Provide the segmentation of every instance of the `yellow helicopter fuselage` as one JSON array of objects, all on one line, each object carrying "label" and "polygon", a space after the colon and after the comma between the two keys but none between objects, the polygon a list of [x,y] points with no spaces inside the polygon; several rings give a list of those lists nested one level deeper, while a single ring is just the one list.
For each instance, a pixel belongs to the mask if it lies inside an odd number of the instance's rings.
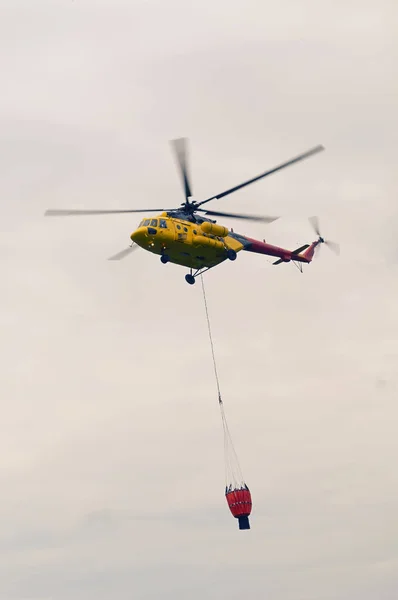
[{"label": "yellow helicopter fuselage", "polygon": [[130,236],[132,241],[144,249],[158,255],[167,257],[169,262],[194,269],[209,268],[217,265],[226,260],[229,249],[238,252],[243,249],[244,245],[230,235],[228,228],[211,222],[195,223],[169,216],[166,212],[152,217],[143,219],[136,230]]}]

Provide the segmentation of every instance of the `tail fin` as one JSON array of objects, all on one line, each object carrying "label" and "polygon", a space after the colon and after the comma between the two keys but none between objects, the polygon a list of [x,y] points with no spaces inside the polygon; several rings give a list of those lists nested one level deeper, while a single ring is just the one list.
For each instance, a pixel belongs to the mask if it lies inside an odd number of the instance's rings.
[{"label": "tail fin", "polygon": [[318,242],[313,242],[312,244],[308,246],[308,249],[303,255],[307,262],[311,262],[314,256],[315,249],[319,242],[317,241]]}]

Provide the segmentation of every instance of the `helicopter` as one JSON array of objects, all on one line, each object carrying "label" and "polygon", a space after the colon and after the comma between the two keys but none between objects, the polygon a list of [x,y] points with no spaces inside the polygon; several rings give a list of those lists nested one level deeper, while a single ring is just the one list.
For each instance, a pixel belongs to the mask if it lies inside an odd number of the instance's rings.
[{"label": "helicopter", "polygon": [[164,209],[160,208],[100,210],[48,209],[44,214],[48,216],[97,215],[129,213],[159,213],[151,217],[147,217],[141,220],[137,228],[130,235],[131,243],[128,247],[112,256],[107,260],[120,260],[140,247],[159,256],[163,264],[172,263],[190,269],[184,278],[189,285],[194,284],[198,276],[228,260],[235,261],[240,250],[267,255],[277,258],[273,265],[292,262],[302,271],[302,264],[312,262],[316,248],[324,243],[337,253],[339,252],[338,244],[326,240],[320,235],[318,217],[311,217],[310,221],[318,238],[310,244],[305,244],[293,250],[282,248],[239,234],[209,218],[214,216],[267,223],[276,221],[279,217],[229,213],[211,210],[202,207],[209,202],[222,198],[274,173],[324,150],[323,146],[319,145],[249,180],[199,202],[193,200],[187,164],[187,138],[177,138],[170,142],[182,178],[185,200],[178,208]]}]

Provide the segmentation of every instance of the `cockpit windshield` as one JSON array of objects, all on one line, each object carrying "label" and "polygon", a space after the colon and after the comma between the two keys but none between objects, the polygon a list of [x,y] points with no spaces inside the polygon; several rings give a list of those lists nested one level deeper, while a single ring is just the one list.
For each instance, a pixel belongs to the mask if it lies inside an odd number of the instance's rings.
[{"label": "cockpit windshield", "polygon": [[155,227],[159,227],[165,229],[167,229],[167,223],[166,219],[159,219],[153,218],[155,219],[144,219],[139,223],[139,227],[148,226]]}]

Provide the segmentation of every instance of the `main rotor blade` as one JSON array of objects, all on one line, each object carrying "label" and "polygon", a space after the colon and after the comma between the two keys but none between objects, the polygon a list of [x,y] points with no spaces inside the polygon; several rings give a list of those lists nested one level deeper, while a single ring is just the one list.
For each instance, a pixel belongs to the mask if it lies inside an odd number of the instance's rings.
[{"label": "main rotor blade", "polygon": [[133,245],[128,247],[114,255],[109,258],[107,259],[111,261],[113,261],[120,260],[131,254],[133,252],[139,247],[139,246],[135,244]]},{"label": "main rotor blade", "polygon": [[137,209],[103,210],[86,210],[64,209],[49,209],[45,211],[44,216],[70,216],[93,215],[115,214],[128,213],[158,212],[163,212],[165,209],[158,208],[160,209],[148,208],[150,209]]},{"label": "main rotor blade", "polygon": [[277,166],[272,169],[230,189],[218,194],[196,204],[199,206],[212,200],[221,198],[232,193],[273,173],[284,168],[302,160],[319,152],[324,150],[323,145],[319,145],[306,152],[282,164]]},{"label": "main rotor blade", "polygon": [[187,149],[187,138],[180,138],[169,141],[173,149],[180,169],[183,182],[184,191],[186,202],[189,202],[188,198],[193,196],[192,195],[188,174],[187,159],[188,154]]},{"label": "main rotor blade", "polygon": [[231,218],[248,220],[260,222],[270,223],[280,218],[281,217],[271,217],[254,215],[240,214],[228,213],[216,211],[211,211],[200,209],[197,210],[208,215],[211,215]]}]

